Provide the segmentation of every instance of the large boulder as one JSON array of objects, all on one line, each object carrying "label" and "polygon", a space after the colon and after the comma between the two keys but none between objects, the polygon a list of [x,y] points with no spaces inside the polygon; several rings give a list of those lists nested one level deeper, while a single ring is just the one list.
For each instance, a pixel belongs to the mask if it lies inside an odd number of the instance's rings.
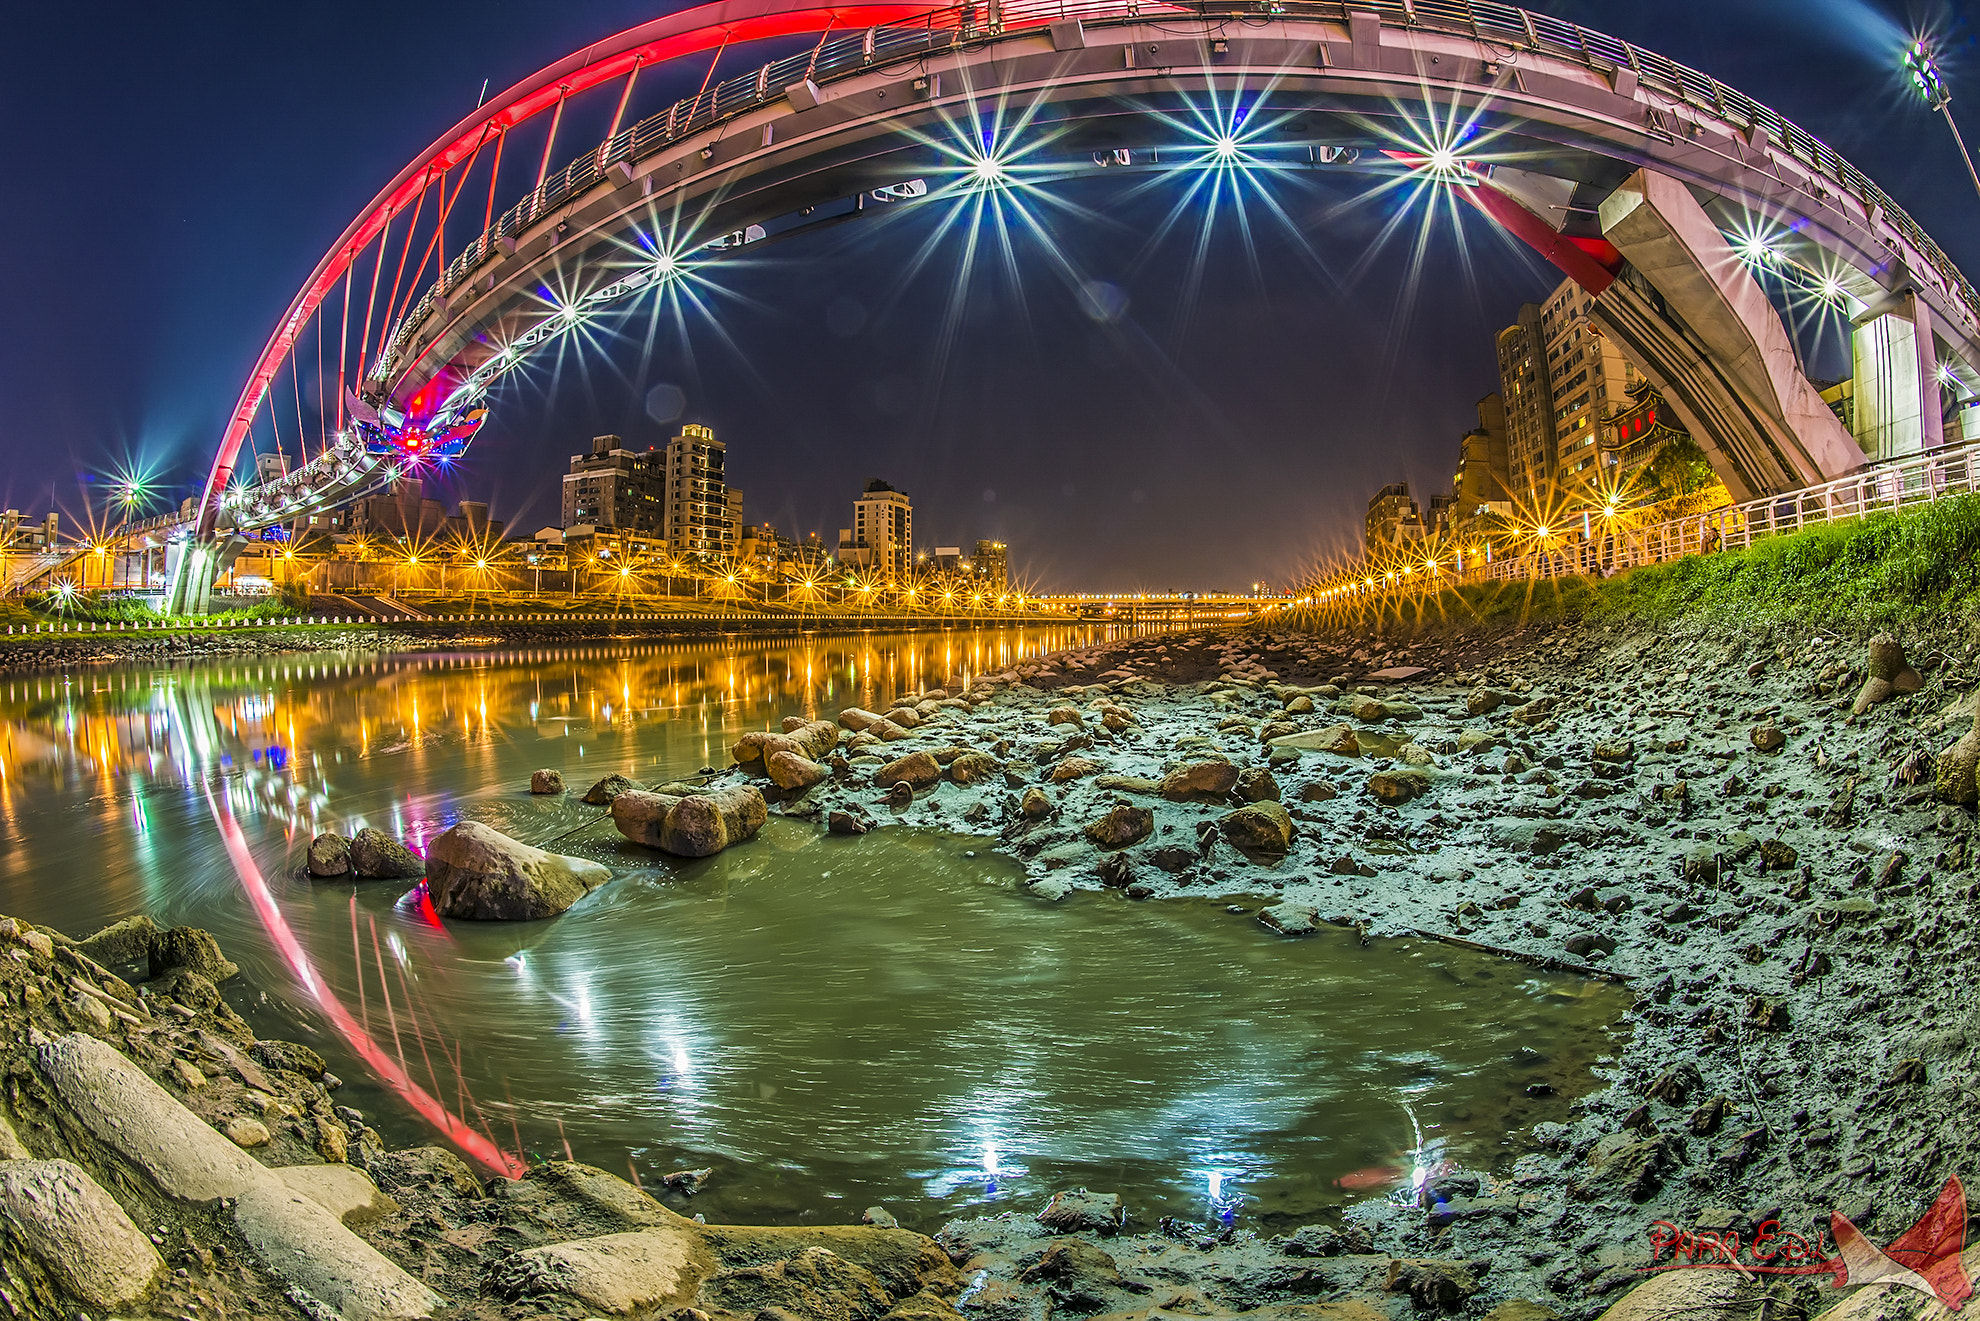
[{"label": "large boulder", "polygon": [[1103,849],[1121,849],[1147,838],[1153,831],[1153,814],[1149,809],[1118,804],[1102,817],[1086,825],[1084,831],[1088,838]]},{"label": "large boulder", "polygon": [[545,768],[532,772],[530,783],[530,792],[535,795],[557,795],[565,792],[565,782],[560,772],[554,769]]},{"label": "large boulder", "polygon": [[180,927],[160,932],[152,941],[149,953],[149,971],[153,979],[177,970],[195,973],[217,984],[238,974],[239,967],[224,957],[215,938],[202,928]]},{"label": "large boulder", "polygon": [[829,721],[799,722],[796,729],[778,733],[755,731],[743,734],[731,750],[736,763],[747,767],[761,763],[767,766],[767,758],[778,751],[789,751],[807,760],[816,761],[837,744],[839,729]]},{"label": "large boulder", "polygon": [[1907,661],[1902,645],[1893,635],[1886,633],[1873,636],[1868,643],[1868,673],[1852,706],[1853,714],[1862,715],[1872,707],[1898,694],[1917,692],[1923,687],[1922,677]]},{"label": "large boulder", "polygon": [[1980,797],[1980,786],[1976,782],[1976,771],[1980,769],[1980,704],[1976,704],[1973,727],[1937,757],[1934,768],[1935,791],[1942,801],[1973,806]]},{"label": "large boulder", "polygon": [[1368,792],[1383,803],[1392,806],[1399,806],[1428,791],[1431,781],[1429,774],[1420,768],[1412,766],[1398,766],[1371,774],[1365,784]]},{"label": "large boulder", "polygon": [[1358,756],[1360,752],[1359,742],[1352,727],[1346,724],[1337,724],[1323,729],[1278,737],[1269,741],[1272,748],[1288,748],[1300,751],[1322,751],[1344,756]]},{"label": "large boulder", "polygon": [[1407,1293],[1417,1310],[1455,1310],[1479,1290],[1476,1276],[1466,1263],[1426,1259],[1398,1259],[1390,1260],[1384,1286],[1391,1293]]},{"label": "large boulder", "polygon": [[307,850],[307,870],[311,877],[322,879],[346,877],[351,871],[350,842],[346,837],[333,833],[324,833],[313,838]]},{"label": "large boulder", "polygon": [[1248,802],[1268,800],[1281,800],[1281,791],[1276,779],[1266,767],[1246,767],[1238,776],[1236,790],[1239,796]]},{"label": "large boulder", "polygon": [[[658,1226],[525,1249],[501,1259],[488,1278],[498,1292],[507,1298],[564,1297],[583,1303],[583,1310],[569,1315],[603,1312],[613,1315],[644,1314],[663,1301],[689,1297],[696,1279],[697,1244],[691,1235],[671,1226]],[[673,1315],[689,1314],[692,1309],[683,1307]]]},{"label": "large boulder", "polygon": [[137,915],[106,926],[78,943],[77,948],[84,955],[109,968],[139,963],[148,963],[150,949],[160,930],[149,916]]},{"label": "large boulder", "polygon": [[[1741,1272],[1719,1269],[1677,1269],[1651,1275],[1603,1312],[1598,1321],[1666,1321],[1680,1317],[1690,1321],[1734,1321],[1759,1315],[1765,1310],[1769,1281]],[[1890,1290],[1883,1288],[1864,1289],[1841,1305],[1822,1314],[1826,1321],[1839,1321],[1856,1298],[1872,1305],[1870,1310],[1851,1321],[1863,1321],[1888,1315],[1883,1306],[1890,1301]]]},{"label": "large boulder", "polygon": [[584,795],[582,801],[587,804],[599,806],[608,806],[621,794],[628,791],[644,789],[640,782],[615,773],[606,775],[595,783]]},{"label": "large boulder", "polygon": [[550,853],[512,839],[479,822],[461,821],[432,840],[424,866],[430,896],[441,916],[479,920],[532,920],[560,914],[612,876],[608,868],[587,860]]},{"label": "large boulder", "polygon": [[778,749],[765,756],[766,774],[779,788],[788,791],[802,791],[817,785],[829,777],[830,771],[824,766],[789,749]]},{"label": "large boulder", "polygon": [[1001,773],[1003,765],[994,758],[981,752],[964,752],[950,762],[947,769],[948,776],[955,784],[965,786],[986,781]]},{"label": "large boulder", "polygon": [[1100,763],[1089,758],[1073,755],[1067,755],[1054,764],[1047,778],[1054,783],[1064,783],[1096,774],[1102,769]]},{"label": "large boulder", "polygon": [[68,1292],[94,1309],[120,1309],[145,1297],[166,1266],[151,1242],[115,1200],[81,1168],[68,1160],[11,1160],[0,1164],[0,1205],[12,1239],[42,1264]]},{"label": "large boulder", "polygon": [[898,783],[906,783],[918,790],[937,783],[942,777],[942,768],[933,755],[926,751],[916,751],[887,764],[873,774],[875,786],[888,788]]},{"label": "large boulder", "polygon": [[1293,835],[1292,821],[1285,808],[1277,801],[1265,800],[1226,814],[1219,822],[1225,836],[1232,844],[1242,849],[1265,853],[1285,853],[1290,847]]},{"label": "large boulder", "polygon": [[1626,1130],[1609,1134],[1597,1141],[1588,1156],[1588,1174],[1585,1182],[1570,1189],[1572,1194],[1585,1198],[1599,1197],[1608,1193],[1619,1193],[1636,1202],[1644,1201],[1660,1186],[1666,1168],[1673,1163],[1673,1139],[1665,1134],[1645,1138]]},{"label": "large boulder", "polygon": [[685,798],[636,791],[622,795],[612,804],[614,825],[627,839],[681,857],[707,857],[754,835],[767,819],[767,805],[761,792],[752,785],[729,785]]},{"label": "large boulder", "polygon": [[1229,793],[1237,783],[1240,771],[1238,767],[1226,761],[1212,759],[1184,764],[1169,771],[1160,782],[1159,790],[1164,797],[1176,800],[1182,800],[1201,795],[1221,797]]},{"label": "large boulder", "polygon": [[365,827],[352,838],[349,851],[351,863],[359,877],[369,879],[408,879],[423,876],[425,869],[424,862],[401,842],[374,828]]},{"label": "large boulder", "polygon": [[1126,1223],[1126,1210],[1120,1195],[1112,1193],[1096,1193],[1081,1189],[1055,1192],[1046,1205],[1035,1217],[1037,1223],[1050,1233],[1072,1233],[1086,1230],[1108,1236],[1118,1232]]}]

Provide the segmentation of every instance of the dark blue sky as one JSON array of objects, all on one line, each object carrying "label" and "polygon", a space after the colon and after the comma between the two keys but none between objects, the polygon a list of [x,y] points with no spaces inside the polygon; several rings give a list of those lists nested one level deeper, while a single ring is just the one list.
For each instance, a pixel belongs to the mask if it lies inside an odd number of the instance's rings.
[{"label": "dark blue sky", "polygon": [[[782,244],[725,279],[720,336],[705,324],[640,365],[634,353],[539,374],[504,394],[452,493],[491,498],[497,513],[531,529],[556,520],[555,476],[592,433],[612,429],[640,446],[665,439],[646,404],[658,385],[678,388],[684,417],[717,427],[751,518],[831,536],[864,478],[879,474],[914,495],[918,541],[1009,540],[1017,564],[1051,587],[1232,586],[1277,576],[1358,538],[1361,508],[1374,485],[1407,476],[1422,495],[1445,478],[1474,399],[1496,386],[1491,334],[1556,277],[1467,219],[1470,272],[1446,227],[1412,288],[1401,244],[1358,267],[1383,216],[1374,207],[1338,215],[1345,194],[1300,187],[1283,196],[1304,238],[1262,226],[1249,254],[1229,223],[1217,227],[1194,298],[1183,289],[1193,234],[1149,244],[1168,197],[1126,205],[1094,183],[1062,194],[1106,221],[1053,224],[1068,254],[1105,292],[1106,316],[1040,262],[1011,288],[1001,277],[979,280],[944,360],[934,353],[954,265],[906,270],[933,211]],[[248,366],[292,292],[354,213],[403,163],[474,106],[485,78],[498,90],[583,44],[663,12],[628,0],[366,2],[338,4],[44,5],[10,17],[0,74],[10,131],[0,145],[7,200],[0,217],[10,313],[0,322],[0,500],[28,511],[82,511],[81,477],[141,455],[188,491],[195,484]],[[1943,124],[1909,97],[1894,74],[1894,40],[1915,23],[1937,28],[1961,124],[1980,139],[1980,53],[1971,14],[1942,1],[1910,13],[1889,0],[1610,0],[1536,5],[1716,74],[1825,138],[1893,194],[1972,273],[1980,273],[1980,208]]]}]

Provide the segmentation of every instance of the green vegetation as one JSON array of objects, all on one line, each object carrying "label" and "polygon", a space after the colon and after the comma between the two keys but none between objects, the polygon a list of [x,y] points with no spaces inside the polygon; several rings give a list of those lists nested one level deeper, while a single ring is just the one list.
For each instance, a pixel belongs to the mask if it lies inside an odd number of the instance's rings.
[{"label": "green vegetation", "polygon": [[1505,625],[1564,618],[1671,620],[1691,615],[1758,625],[1785,623],[1864,630],[1912,626],[1956,627],[1980,621],[1980,496],[1958,496],[1897,513],[1885,513],[1768,538],[1745,550],[1699,555],[1633,570],[1609,579],[1572,578],[1474,584],[1392,609],[1406,627]]},{"label": "green vegetation", "polygon": [[1656,501],[1661,501],[1702,491],[1717,483],[1718,479],[1703,451],[1690,436],[1667,440],[1644,467],[1643,480],[1648,491]]},{"label": "green vegetation", "polygon": [[[0,625],[119,623],[159,624],[163,619],[149,601],[134,594],[112,593],[97,594],[78,592],[67,595],[52,591],[34,594],[23,601],[0,602]],[[303,612],[272,596],[262,603],[248,608],[219,612],[197,618],[171,621],[175,626],[191,627],[270,619]]]}]

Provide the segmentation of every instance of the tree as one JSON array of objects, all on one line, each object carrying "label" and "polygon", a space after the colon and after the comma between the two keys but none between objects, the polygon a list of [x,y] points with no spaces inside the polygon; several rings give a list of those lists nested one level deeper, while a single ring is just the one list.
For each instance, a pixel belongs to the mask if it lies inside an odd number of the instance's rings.
[{"label": "tree", "polygon": [[1654,499],[1659,501],[1693,493],[1705,489],[1719,480],[1703,452],[1692,438],[1684,436],[1671,438],[1657,450],[1646,466],[1644,477]]}]

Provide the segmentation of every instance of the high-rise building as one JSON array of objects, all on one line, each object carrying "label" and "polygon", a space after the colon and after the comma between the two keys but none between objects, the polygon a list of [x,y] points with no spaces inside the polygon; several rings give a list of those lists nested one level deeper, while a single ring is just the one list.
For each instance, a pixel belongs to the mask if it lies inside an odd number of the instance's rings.
[{"label": "high-rise building", "polygon": [[1553,477],[1557,485],[1572,485],[1591,479],[1602,459],[1600,444],[1603,419],[1628,408],[1630,389],[1640,378],[1615,343],[1597,329],[1587,313],[1594,297],[1570,278],[1557,287],[1542,307],[1541,326],[1546,342],[1546,371],[1550,384],[1554,440]]},{"label": "high-rise building", "polygon": [[1369,502],[1365,525],[1365,549],[1371,553],[1379,549],[1423,538],[1426,530],[1416,502],[1411,498],[1407,482],[1398,482],[1382,487]]},{"label": "high-rise building", "polygon": [[1454,478],[1447,523],[1438,530],[1461,534],[1480,517],[1511,515],[1507,412],[1503,398],[1494,392],[1476,402],[1479,426],[1461,437],[1458,467]]},{"label": "high-rise building", "polygon": [[625,447],[620,437],[610,434],[594,437],[590,454],[572,456],[562,487],[562,523],[563,527],[587,526],[618,529],[648,535],[659,534],[663,520],[659,486],[653,466],[657,451],[638,453]]},{"label": "high-rise building", "polygon": [[905,576],[912,564],[912,512],[908,495],[877,478],[868,482],[861,497],[855,501],[853,527],[840,530],[839,559],[845,563],[875,568],[890,576]]},{"label": "high-rise building", "polygon": [[725,476],[726,448],[709,427],[686,423],[664,451],[665,515],[662,533],[674,553],[734,556],[740,545],[742,493],[727,486]]},{"label": "high-rise building", "polygon": [[1508,471],[1514,496],[1530,500],[1552,480],[1555,451],[1551,383],[1549,379],[1540,305],[1522,304],[1515,324],[1499,332],[1497,339],[1503,406],[1506,422]]},{"label": "high-rise building", "polygon": [[[1532,502],[1549,485],[1569,486],[1591,479],[1603,462],[1603,423],[1630,407],[1631,392],[1642,379],[1612,340],[1602,334],[1587,314],[1594,297],[1571,279],[1562,282],[1541,305],[1523,304],[1515,324],[1498,333],[1497,342],[1507,435],[1507,465],[1512,497]],[[1621,459],[1612,452],[1606,461],[1611,467]]]},{"label": "high-rise building", "polygon": [[977,577],[983,581],[987,589],[1001,595],[1009,592],[1008,548],[1002,541],[976,540],[974,550],[974,571]]}]

